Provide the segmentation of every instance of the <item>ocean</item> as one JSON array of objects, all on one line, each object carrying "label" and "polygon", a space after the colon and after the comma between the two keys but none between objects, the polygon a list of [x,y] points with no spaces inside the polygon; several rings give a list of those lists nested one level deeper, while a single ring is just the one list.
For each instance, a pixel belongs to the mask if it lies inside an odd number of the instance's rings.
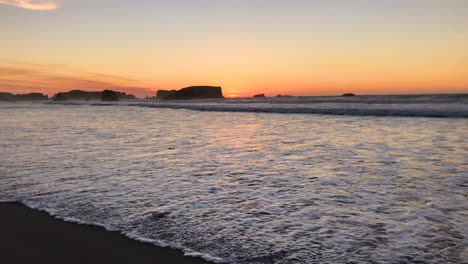
[{"label": "ocean", "polygon": [[197,256],[220,263],[468,263],[468,94],[456,95],[359,96],[355,97],[289,97],[258,99],[229,99],[178,101],[134,101],[110,103],[90,102],[42,103],[0,103],[0,201],[18,201],[32,208],[39,209],[66,221],[102,226],[109,230],[119,231],[131,238],[148,243],[181,249],[186,255]]}]

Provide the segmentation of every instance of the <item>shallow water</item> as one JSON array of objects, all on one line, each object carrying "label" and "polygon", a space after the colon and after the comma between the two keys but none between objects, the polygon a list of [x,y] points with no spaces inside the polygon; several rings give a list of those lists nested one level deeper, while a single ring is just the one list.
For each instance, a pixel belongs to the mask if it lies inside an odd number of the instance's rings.
[{"label": "shallow water", "polygon": [[32,207],[42,209],[67,220],[101,225],[139,240],[183,249],[188,255],[199,255],[216,262],[245,263],[462,263],[468,259],[468,205],[467,201],[468,185],[468,118],[390,117],[234,112],[212,112],[119,105],[61,105],[25,104],[0,105],[0,200],[18,200]]}]

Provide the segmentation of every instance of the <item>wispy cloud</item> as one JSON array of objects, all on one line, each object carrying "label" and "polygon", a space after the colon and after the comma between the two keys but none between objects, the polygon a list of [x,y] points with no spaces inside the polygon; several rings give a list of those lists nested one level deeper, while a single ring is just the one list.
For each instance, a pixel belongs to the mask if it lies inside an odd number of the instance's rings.
[{"label": "wispy cloud", "polygon": [[130,93],[142,97],[148,94],[153,94],[152,89],[135,85],[138,81],[118,76],[88,72],[77,69],[64,65],[49,65],[7,61],[0,66],[0,91],[16,93],[42,92],[51,95],[55,93],[78,89],[89,91],[98,91],[107,89]]},{"label": "wispy cloud", "polygon": [[0,0],[0,4],[3,4],[15,6],[27,9],[36,10],[53,10],[58,8],[59,6],[57,2],[50,0]]}]

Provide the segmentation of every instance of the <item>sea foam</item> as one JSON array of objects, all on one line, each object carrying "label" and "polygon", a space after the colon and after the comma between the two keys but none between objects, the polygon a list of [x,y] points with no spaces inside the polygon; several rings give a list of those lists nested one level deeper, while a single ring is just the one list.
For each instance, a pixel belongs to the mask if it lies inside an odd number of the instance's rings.
[{"label": "sea foam", "polygon": [[[88,104],[63,105],[51,104],[26,104],[21,108],[1,108],[3,116],[0,131],[0,201],[19,201],[30,207],[43,210],[58,218],[82,224],[97,225],[146,243],[182,249],[188,255],[201,256],[212,261],[232,263],[319,263],[364,262],[391,263],[400,262],[461,263],[467,253],[467,184],[468,179],[466,118],[428,118],[369,116],[354,116],[207,111],[129,106],[130,101],[110,105]],[[221,101],[170,102],[171,105],[225,105],[257,104],[286,105],[282,103]]]}]

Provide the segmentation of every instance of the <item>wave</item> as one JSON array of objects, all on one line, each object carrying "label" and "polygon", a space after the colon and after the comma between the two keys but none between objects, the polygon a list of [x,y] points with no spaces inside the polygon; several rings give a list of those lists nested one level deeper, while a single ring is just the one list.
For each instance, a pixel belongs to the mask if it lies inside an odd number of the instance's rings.
[{"label": "wave", "polygon": [[451,109],[430,108],[412,109],[402,109],[397,107],[391,108],[386,108],[348,107],[344,108],[328,107],[294,107],[262,106],[216,105],[202,105],[180,104],[128,104],[131,106],[158,108],[183,109],[202,111],[235,112],[275,113],[286,114],[309,114],[332,115],[368,116],[390,116],[413,117],[449,117],[464,118],[468,117],[468,107]]},{"label": "wave", "polygon": [[87,102],[51,102],[48,104],[55,104],[77,106],[81,105],[98,106],[131,106],[156,108],[183,109],[199,111],[240,112],[295,114],[339,115],[356,116],[386,116],[409,117],[467,118],[468,116],[468,94],[456,94],[454,95],[427,95],[375,96],[341,97],[291,97],[269,98],[218,99],[214,99],[182,101],[150,101],[146,100],[117,102],[113,103]]},{"label": "wave", "polygon": [[377,104],[430,104],[434,103],[438,104],[443,103],[461,103],[468,104],[468,94],[425,94],[421,95],[368,95],[347,97],[339,96],[313,96],[291,97],[248,98],[225,99],[226,101],[236,103],[255,103],[260,101],[264,101],[272,103],[288,103],[303,104],[312,103],[316,104],[321,103],[354,103]]}]

